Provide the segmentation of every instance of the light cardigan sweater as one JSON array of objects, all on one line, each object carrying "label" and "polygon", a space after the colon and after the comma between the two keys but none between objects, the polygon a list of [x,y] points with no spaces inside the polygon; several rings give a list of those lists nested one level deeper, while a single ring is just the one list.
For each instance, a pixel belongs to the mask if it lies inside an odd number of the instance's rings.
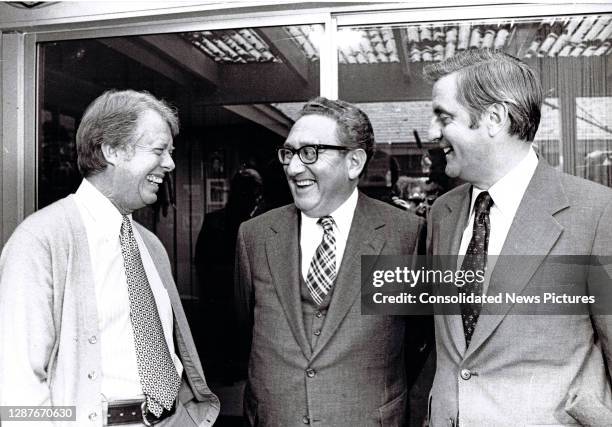
[{"label": "light cardigan sweater", "polygon": [[[101,399],[101,361],[96,299],[86,233],[73,194],[31,215],[19,225],[7,243],[0,258],[0,405],[76,405],[76,423],[67,421],[66,426],[102,426],[103,411]],[[136,224],[169,295],[175,320],[174,331],[178,353],[184,366],[183,383],[179,392],[179,399],[197,426],[211,426],[219,413],[219,401],[207,386],[204,375],[172,275],[166,251],[156,236],[140,225]]]}]

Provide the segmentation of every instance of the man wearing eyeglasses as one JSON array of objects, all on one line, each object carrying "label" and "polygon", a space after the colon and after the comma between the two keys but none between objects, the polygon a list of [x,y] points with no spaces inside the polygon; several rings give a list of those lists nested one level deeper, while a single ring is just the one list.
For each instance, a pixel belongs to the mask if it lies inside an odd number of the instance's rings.
[{"label": "man wearing eyeglasses", "polygon": [[304,106],[285,143],[278,152],[295,203],[274,210],[242,224],[237,241],[237,291],[246,303],[242,311],[252,321],[252,340],[247,387],[245,393],[245,414],[249,425],[282,426],[305,424],[332,426],[404,425],[406,421],[408,377],[418,369],[415,362],[407,371],[405,361],[406,351],[418,348],[416,343],[407,344],[407,337],[414,338],[416,330],[404,318],[387,316],[362,316],[360,304],[360,255],[409,255],[416,252],[421,223],[417,217],[361,194],[357,189],[358,180],[373,152],[374,136],[370,121],[361,110],[346,102],[315,98]]}]

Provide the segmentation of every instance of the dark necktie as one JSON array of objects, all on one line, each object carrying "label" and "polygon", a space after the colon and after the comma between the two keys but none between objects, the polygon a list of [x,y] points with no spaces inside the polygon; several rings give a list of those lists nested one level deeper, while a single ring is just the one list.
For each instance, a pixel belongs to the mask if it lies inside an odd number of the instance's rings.
[{"label": "dark necktie", "polygon": [[139,376],[149,411],[157,417],[161,416],[164,408],[170,410],[177,395],[181,380],[171,357],[165,338],[156,303],[145,272],[136,240],[134,235],[129,217],[123,216],[120,237],[121,249],[124,261],[128,287],[130,307],[130,315],[134,336]]},{"label": "dark necktie", "polygon": [[[475,210],[473,232],[462,266],[461,270],[466,271],[484,271],[486,267],[489,237],[490,233],[490,223],[489,214],[493,201],[489,193],[485,191],[479,194],[476,199],[474,208]],[[469,346],[481,309],[481,304],[471,304],[467,303],[461,303],[462,319],[467,348]],[[462,288],[458,288],[460,293],[479,295],[483,293],[483,281],[475,280],[465,284]]]},{"label": "dark necktie", "polygon": [[334,283],[336,276],[336,258],[335,254],[336,244],[335,237],[333,233],[334,219],[330,216],[326,216],[319,219],[317,223],[323,227],[324,232],[322,240],[313,257],[306,278],[306,283],[312,297],[317,305],[321,305],[324,299],[331,289]]}]

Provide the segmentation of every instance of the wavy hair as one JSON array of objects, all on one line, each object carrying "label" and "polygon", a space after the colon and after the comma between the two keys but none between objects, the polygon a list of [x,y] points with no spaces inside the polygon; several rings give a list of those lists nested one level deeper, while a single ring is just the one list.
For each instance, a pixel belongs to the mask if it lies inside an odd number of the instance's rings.
[{"label": "wavy hair", "polygon": [[339,142],[344,146],[352,148],[361,148],[366,152],[367,156],[366,166],[373,154],[374,150],[374,132],[370,121],[368,117],[362,110],[347,102],[340,100],[331,100],[324,97],[317,97],[307,102],[303,107],[299,114],[298,118],[308,115],[319,115],[331,118],[337,123],[337,137]]},{"label": "wavy hair", "polygon": [[457,73],[457,99],[469,112],[471,121],[470,125],[473,129],[478,126],[479,119],[488,107],[493,104],[502,103],[507,106],[510,122],[509,135],[518,135],[519,139],[529,142],[533,141],[538,128],[541,116],[541,108],[543,95],[541,85],[533,70],[521,60],[501,51],[485,49],[472,49],[458,53],[454,56],[439,63],[432,64],[424,67],[423,74],[426,80],[434,82],[452,73]]},{"label": "wavy hair", "polygon": [[79,171],[84,178],[105,170],[107,163],[101,148],[103,144],[118,148],[129,149],[133,141],[139,118],[145,111],[151,110],[157,112],[169,126],[173,137],[177,135],[179,130],[179,122],[176,110],[164,101],[156,98],[148,92],[139,92],[132,90],[117,91],[113,89],[105,92],[93,101],[87,108],[81,120],[76,136],[77,159]]}]

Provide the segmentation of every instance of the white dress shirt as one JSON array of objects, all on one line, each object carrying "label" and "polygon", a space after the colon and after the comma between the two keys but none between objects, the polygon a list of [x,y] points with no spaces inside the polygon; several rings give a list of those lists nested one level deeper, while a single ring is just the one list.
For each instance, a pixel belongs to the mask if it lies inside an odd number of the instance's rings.
[{"label": "white dress shirt", "polygon": [[[99,191],[84,178],[75,195],[75,199],[86,230],[94,279],[99,324],[102,370],[101,387],[104,400],[140,399],[144,397],[139,377],[132,325],[130,318],[130,307],[127,281],[119,237],[122,221],[122,216],[115,206]],[[173,338],[173,315],[169,297],[148,251],[137,229],[133,227],[134,236],[137,242],[144,268],[155,299],[167,344],[179,376],[181,376],[183,367],[175,352]]]},{"label": "white dress shirt", "polygon": [[[487,254],[494,257],[489,257],[487,263],[487,271],[485,275],[484,291],[486,292],[487,285],[496,260],[495,256],[500,254],[510,228],[521,201],[537,167],[538,159],[533,149],[531,147],[528,153],[520,163],[495,183],[488,190],[493,202],[490,212],[490,229],[488,249]],[[473,233],[474,207],[477,196],[484,191],[473,186],[472,190],[469,220],[462,236],[459,255],[463,257],[466,253]],[[462,260],[458,260],[460,266]]]},{"label": "white dress shirt", "polygon": [[[336,272],[338,272],[345,249],[353,218],[358,199],[358,192],[356,187],[347,200],[333,212],[330,215],[333,219],[335,223],[334,230],[334,235],[336,242]],[[300,247],[301,253],[301,270],[304,281],[306,279],[311,262],[314,255],[323,238],[323,229],[321,225],[317,224],[318,218],[313,218],[301,213]]]}]

